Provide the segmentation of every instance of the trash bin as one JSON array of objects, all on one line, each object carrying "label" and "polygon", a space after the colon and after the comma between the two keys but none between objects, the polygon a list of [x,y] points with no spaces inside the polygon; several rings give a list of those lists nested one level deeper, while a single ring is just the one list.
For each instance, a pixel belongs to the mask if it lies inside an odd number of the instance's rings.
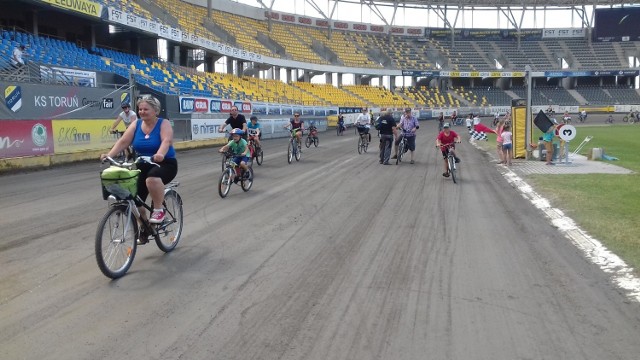
[{"label": "trash bin", "polygon": [[560,153],[560,147],[558,143],[553,143],[553,152],[552,161],[558,161],[559,151]]}]

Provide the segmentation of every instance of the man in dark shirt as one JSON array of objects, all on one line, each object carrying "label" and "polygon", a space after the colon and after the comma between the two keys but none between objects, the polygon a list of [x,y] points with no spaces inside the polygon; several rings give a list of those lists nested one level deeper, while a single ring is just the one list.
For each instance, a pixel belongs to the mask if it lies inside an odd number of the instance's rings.
[{"label": "man in dark shirt", "polygon": [[237,106],[232,106],[229,118],[225,121],[226,122],[219,127],[219,132],[223,132],[226,125],[230,125],[232,129],[238,128],[244,131],[243,139],[247,140],[247,123],[246,119],[244,115],[239,113]]},{"label": "man in dark shirt", "polygon": [[379,162],[385,165],[389,165],[389,161],[391,153],[393,140],[396,133],[396,122],[392,115],[392,110],[388,110],[378,119],[377,127],[380,132],[380,140],[381,144],[380,149],[380,158]]}]

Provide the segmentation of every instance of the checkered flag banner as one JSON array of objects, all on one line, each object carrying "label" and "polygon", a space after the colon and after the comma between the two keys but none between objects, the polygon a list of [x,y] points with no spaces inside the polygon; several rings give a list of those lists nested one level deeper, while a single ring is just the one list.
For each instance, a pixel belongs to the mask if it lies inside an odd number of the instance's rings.
[{"label": "checkered flag banner", "polygon": [[483,140],[488,141],[488,137],[485,132],[479,132],[472,129],[470,129],[469,132],[470,137],[475,140]]}]

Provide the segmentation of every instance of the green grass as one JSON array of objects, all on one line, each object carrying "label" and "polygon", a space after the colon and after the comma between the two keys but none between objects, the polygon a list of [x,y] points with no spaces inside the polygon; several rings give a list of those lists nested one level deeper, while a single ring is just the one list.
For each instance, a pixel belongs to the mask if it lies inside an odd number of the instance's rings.
[{"label": "green grass", "polygon": [[640,126],[623,124],[611,126],[578,127],[577,131],[578,135],[571,145],[575,148],[587,134],[594,137],[583,149],[580,154],[587,155],[591,148],[604,148],[606,154],[617,157],[620,161],[611,161],[610,163],[635,171],[637,173],[626,175],[596,174],[572,175],[532,175],[526,179],[539,193],[551,201],[553,206],[561,209],[578,223],[580,227],[599,240],[608,248],[622,258],[636,270],[636,274],[640,273],[640,210]]},{"label": "green grass", "polygon": [[[640,125],[617,124],[610,126],[577,126],[577,136],[571,143],[571,150],[575,149],[586,136],[594,136],[579,153],[586,156],[592,148],[603,148],[606,154],[618,158],[618,161],[606,161],[609,163],[632,170],[635,174],[623,175],[601,174],[548,175],[539,174],[526,176],[526,179],[541,195],[550,200],[553,206],[562,210],[575,221],[580,227],[607,247],[635,269],[636,274],[640,274]],[[476,145],[485,150],[495,154],[495,135],[489,133],[489,141],[479,141]],[[543,134],[536,128],[533,139],[537,139]]]}]

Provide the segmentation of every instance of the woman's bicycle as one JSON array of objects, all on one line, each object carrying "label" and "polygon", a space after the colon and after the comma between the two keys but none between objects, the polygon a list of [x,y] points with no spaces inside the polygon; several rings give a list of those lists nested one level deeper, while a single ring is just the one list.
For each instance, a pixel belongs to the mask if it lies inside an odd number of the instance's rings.
[{"label": "woman's bicycle", "polygon": [[[454,149],[455,145],[455,143],[451,143],[451,144],[442,145],[446,148],[447,152],[447,163],[448,171],[454,183],[457,183],[458,177],[459,175],[457,171],[457,166]],[[436,146],[437,149],[441,148],[438,146]]]},{"label": "woman's bicycle", "polygon": [[369,134],[363,131],[359,133],[359,136],[357,148],[359,154],[366,153],[368,149],[369,143]]},{"label": "woman's bicycle", "polygon": [[228,194],[233,183],[238,184],[238,182],[245,193],[251,189],[253,182],[253,171],[251,166],[248,167],[248,171],[243,172],[241,166],[233,161],[233,154],[230,152],[226,152],[222,154],[226,160],[224,169],[218,181],[218,190],[220,197],[225,198]]},{"label": "woman's bicycle", "polygon": [[287,155],[287,159],[289,164],[291,164],[294,157],[296,161],[299,161],[301,157],[301,146],[294,135],[295,131],[291,129],[290,134],[290,139],[288,144]]},{"label": "woman's bicycle", "polygon": [[151,224],[147,219],[142,217],[138,208],[143,206],[151,213],[156,206],[154,204],[148,205],[137,195],[137,184],[139,172],[135,166],[143,163],[160,166],[151,161],[150,157],[138,157],[135,162],[131,163],[117,161],[109,157],[104,160],[109,162],[113,165],[101,172],[101,178],[103,198],[110,201],[108,210],[101,220],[98,226],[95,239],[95,253],[98,266],[104,275],[110,278],[115,279],[124,276],[134,261],[138,244],[146,244],[150,239],[154,239],[158,247],[165,252],[171,252],[179,243],[183,227],[183,205],[182,200],[176,189],[180,185],[177,180],[165,185],[163,208],[165,212],[165,220],[159,224]]},{"label": "woman's bicycle", "polygon": [[337,133],[337,137],[338,136],[344,135],[343,134],[346,129],[345,125],[343,124],[338,123],[336,129]]}]

